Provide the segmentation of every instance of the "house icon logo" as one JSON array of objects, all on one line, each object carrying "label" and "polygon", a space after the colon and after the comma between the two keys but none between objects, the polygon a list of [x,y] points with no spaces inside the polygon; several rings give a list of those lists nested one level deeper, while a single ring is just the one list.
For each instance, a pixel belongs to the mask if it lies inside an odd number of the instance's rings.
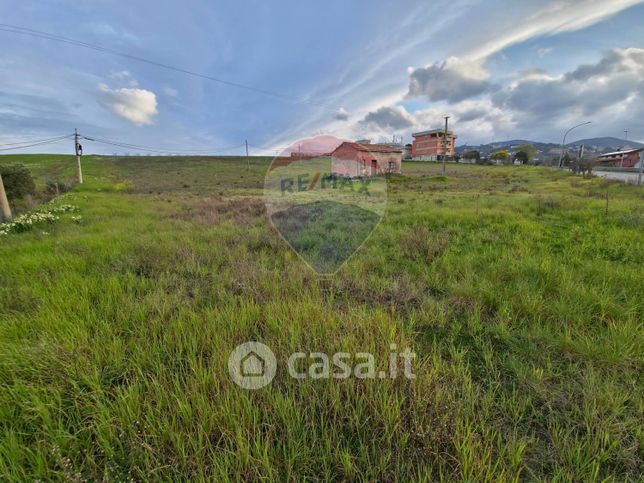
[{"label": "house icon logo", "polygon": [[271,382],[275,375],[277,366],[275,355],[269,347],[264,344],[257,342],[246,342],[236,347],[232,352],[228,361],[228,367],[230,376],[234,382],[244,389],[259,389],[265,386]]}]

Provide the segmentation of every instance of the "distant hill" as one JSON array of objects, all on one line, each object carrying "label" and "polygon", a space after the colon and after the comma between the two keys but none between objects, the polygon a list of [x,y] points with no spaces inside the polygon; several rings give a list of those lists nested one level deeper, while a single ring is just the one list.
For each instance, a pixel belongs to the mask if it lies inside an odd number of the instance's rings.
[{"label": "distant hill", "polygon": [[628,146],[636,148],[644,147],[644,144],[634,141],[621,139],[613,137],[601,137],[597,138],[583,139],[567,144],[571,146],[578,146],[583,144],[587,147],[593,147],[604,150],[616,150],[623,147]]},{"label": "distant hill", "polygon": [[555,150],[559,150],[561,146],[553,143],[546,143],[535,141],[516,139],[515,140],[499,141],[481,145],[467,145],[457,146],[456,149],[457,154],[461,154],[467,151],[476,150],[480,152],[482,156],[488,156],[492,153],[500,150],[517,151],[519,146],[527,144],[533,145],[539,153],[539,157],[542,158],[551,154]]},{"label": "distant hill", "polygon": [[[480,152],[482,156],[487,156],[496,151],[503,150],[516,151],[520,145],[531,144],[537,149],[539,159],[545,159],[549,157],[558,156],[560,152],[560,144],[556,143],[548,143],[519,139],[513,140],[499,141],[481,145],[464,145],[455,147],[457,154],[461,154],[467,151],[476,150]],[[571,142],[566,145],[568,149],[577,148],[583,143],[586,153],[596,155],[621,149],[625,147],[644,147],[642,143],[635,141],[626,140],[613,137],[600,137],[596,138],[583,139]]]},{"label": "distant hill", "polygon": [[527,140],[515,139],[516,140],[501,141],[489,143],[487,144],[491,146],[505,147],[520,146],[520,145],[529,144],[535,145],[536,144],[544,144],[539,142]]}]

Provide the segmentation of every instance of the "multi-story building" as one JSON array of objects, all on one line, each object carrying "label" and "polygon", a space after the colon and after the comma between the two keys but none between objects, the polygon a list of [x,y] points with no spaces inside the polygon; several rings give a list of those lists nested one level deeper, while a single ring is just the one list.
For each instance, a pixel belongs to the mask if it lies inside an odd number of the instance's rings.
[{"label": "multi-story building", "polygon": [[455,141],[457,136],[451,131],[447,131],[447,140],[445,137],[445,131],[440,129],[436,129],[413,133],[412,135],[414,139],[412,145],[412,159],[417,160],[436,160],[441,159],[446,153],[448,157],[453,157],[455,153]]}]

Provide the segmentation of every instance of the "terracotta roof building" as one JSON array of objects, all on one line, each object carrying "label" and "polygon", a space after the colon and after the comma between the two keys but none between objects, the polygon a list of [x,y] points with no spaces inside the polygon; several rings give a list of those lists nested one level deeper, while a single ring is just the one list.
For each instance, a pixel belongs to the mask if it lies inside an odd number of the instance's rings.
[{"label": "terracotta roof building", "polygon": [[342,142],[332,153],[332,169],[333,173],[344,176],[358,177],[359,176],[372,176],[380,174],[393,173],[401,173],[402,157],[402,149],[380,144],[362,144],[354,142]]},{"label": "terracotta roof building", "polygon": [[606,153],[598,156],[598,159],[601,164],[618,167],[624,167],[631,168],[636,166],[640,159],[640,154],[643,150],[643,148],[638,148],[636,149],[625,149],[621,151]]}]

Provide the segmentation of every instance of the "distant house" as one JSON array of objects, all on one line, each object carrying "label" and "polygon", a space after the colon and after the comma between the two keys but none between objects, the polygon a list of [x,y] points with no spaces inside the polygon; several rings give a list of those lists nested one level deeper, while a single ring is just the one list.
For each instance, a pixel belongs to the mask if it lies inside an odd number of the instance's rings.
[{"label": "distant house", "polygon": [[617,167],[623,167],[632,168],[639,164],[640,154],[643,150],[643,148],[638,148],[636,149],[627,149],[603,154],[598,156],[598,160],[601,165]]},{"label": "distant house", "polygon": [[379,144],[362,144],[354,142],[343,142],[331,153],[332,159],[332,172],[339,175],[344,176],[356,177],[361,176],[371,176],[388,173],[401,173],[402,157],[402,151],[401,149]]},{"label": "distant house", "polygon": [[446,140],[444,130],[437,129],[413,133],[412,135],[413,139],[411,158],[415,160],[430,161],[441,159],[444,154],[450,157],[454,157],[455,151],[455,141],[457,137],[452,131],[448,131]]},{"label": "distant house", "polygon": [[408,160],[408,159],[412,159],[412,144],[406,144],[403,149],[403,159]]}]

